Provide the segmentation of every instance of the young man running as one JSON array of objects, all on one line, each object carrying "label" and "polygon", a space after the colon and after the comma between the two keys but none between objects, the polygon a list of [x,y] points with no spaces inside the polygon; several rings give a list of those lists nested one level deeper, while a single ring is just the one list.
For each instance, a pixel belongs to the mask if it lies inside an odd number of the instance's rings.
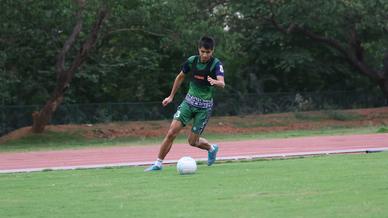
[{"label": "young man running", "polygon": [[213,97],[214,87],[224,88],[225,84],[224,79],[224,72],[223,67],[219,59],[213,57],[215,41],[210,37],[203,36],[198,43],[198,49],[199,55],[191,56],[184,64],[180,73],[176,77],[170,95],[162,101],[162,105],[165,106],[172,102],[175,95],[186,76],[190,78],[189,90],[185,98],[178,108],[170,127],[161,145],[157,159],[154,164],[144,170],[147,171],[157,171],[162,169],[162,164],[164,159],[170,150],[174,140],[181,130],[193,119],[193,123],[191,131],[188,137],[188,141],[190,145],[208,151],[208,166],[212,165],[215,161],[218,150],[218,145],[211,145],[206,139],[201,136],[210,117],[213,105]]}]

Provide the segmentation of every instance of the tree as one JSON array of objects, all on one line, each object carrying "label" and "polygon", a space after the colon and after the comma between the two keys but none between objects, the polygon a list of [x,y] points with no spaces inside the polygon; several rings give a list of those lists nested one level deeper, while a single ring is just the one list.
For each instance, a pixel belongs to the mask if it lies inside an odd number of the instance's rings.
[{"label": "tree", "polygon": [[84,62],[88,56],[90,51],[96,43],[100,31],[104,21],[107,16],[108,10],[105,4],[102,4],[97,14],[96,19],[88,36],[83,43],[71,64],[67,67],[65,66],[66,58],[70,50],[74,45],[78,37],[82,30],[84,12],[86,1],[82,0],[73,0],[79,6],[79,10],[76,13],[76,23],[71,34],[65,42],[62,49],[57,56],[56,68],[57,78],[57,82],[51,97],[39,112],[33,112],[33,120],[32,131],[35,133],[40,133],[44,131],[45,127],[50,121],[54,112],[55,112],[63,100],[64,94],[73,78],[76,71]]},{"label": "tree", "polygon": [[386,35],[388,31],[387,17],[388,1],[379,1],[357,0],[353,1],[343,0],[314,1],[302,0],[292,0],[288,1],[278,0],[260,0],[241,5],[238,1],[234,1],[236,8],[244,17],[244,19],[255,21],[257,26],[261,26],[270,25],[276,30],[289,37],[298,38],[303,38],[312,42],[325,45],[334,55],[347,61],[356,71],[369,78],[378,85],[385,96],[388,100],[388,47],[388,39]]}]

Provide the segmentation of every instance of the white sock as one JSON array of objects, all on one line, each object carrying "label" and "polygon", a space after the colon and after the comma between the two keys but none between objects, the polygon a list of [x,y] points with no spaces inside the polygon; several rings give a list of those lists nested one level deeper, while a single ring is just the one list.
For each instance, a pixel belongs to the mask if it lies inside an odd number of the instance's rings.
[{"label": "white sock", "polygon": [[159,167],[163,166],[162,165],[163,160],[158,158],[155,162],[154,165],[158,166]]}]

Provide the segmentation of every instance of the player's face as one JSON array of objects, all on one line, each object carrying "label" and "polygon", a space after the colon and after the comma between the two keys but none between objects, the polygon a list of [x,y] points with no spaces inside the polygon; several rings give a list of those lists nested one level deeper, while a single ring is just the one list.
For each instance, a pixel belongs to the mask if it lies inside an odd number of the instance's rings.
[{"label": "player's face", "polygon": [[205,62],[209,61],[213,54],[213,50],[211,49],[206,49],[202,47],[200,48],[199,49],[199,54],[201,62]]}]

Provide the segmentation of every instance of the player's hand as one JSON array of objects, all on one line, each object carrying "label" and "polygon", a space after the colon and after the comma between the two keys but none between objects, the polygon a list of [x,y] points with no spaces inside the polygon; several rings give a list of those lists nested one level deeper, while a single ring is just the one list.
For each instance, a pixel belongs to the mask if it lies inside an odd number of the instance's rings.
[{"label": "player's hand", "polygon": [[164,107],[170,103],[172,102],[173,98],[170,96],[166,98],[162,101],[162,104]]},{"label": "player's hand", "polygon": [[214,79],[209,76],[207,78],[208,81],[212,86],[216,84],[217,80]]}]

